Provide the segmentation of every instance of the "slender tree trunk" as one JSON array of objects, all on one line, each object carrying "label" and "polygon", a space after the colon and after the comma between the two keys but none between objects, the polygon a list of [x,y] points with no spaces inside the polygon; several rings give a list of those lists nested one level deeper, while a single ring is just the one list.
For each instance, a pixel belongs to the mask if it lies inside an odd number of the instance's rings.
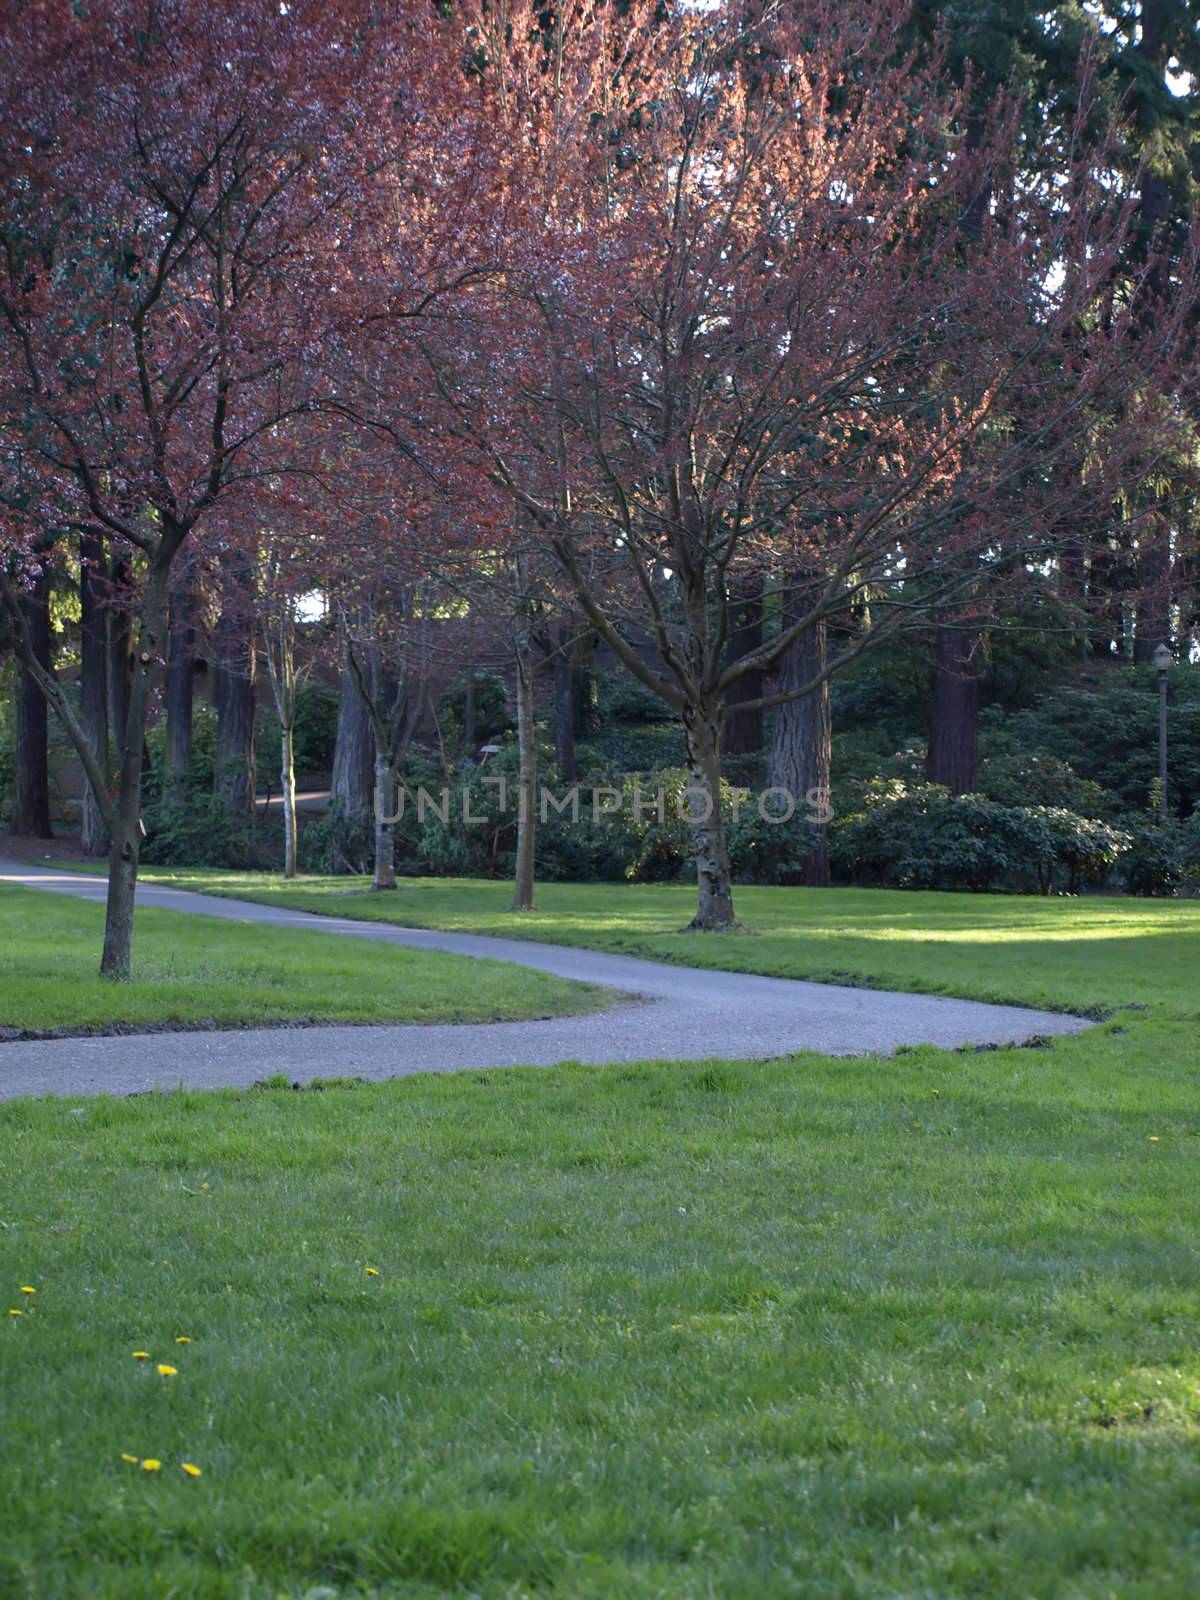
[{"label": "slender tree trunk", "polygon": [[186,561],[181,563],[170,601],[170,636],[165,698],[166,728],[166,772],[168,785],[177,788],[185,783],[191,768],[193,745],[193,694],[195,647],[194,602],[191,574]]},{"label": "slender tree trunk", "polygon": [[578,779],[578,769],[575,742],[575,695],[574,682],[573,631],[569,624],[564,622],[557,629],[556,647],[553,657],[553,674],[555,697],[556,762],[561,782],[571,785]]},{"label": "slender tree trunk", "polygon": [[[763,714],[761,709],[742,711],[737,702],[757,699],[762,695],[763,673],[754,671],[737,680],[727,692],[725,718],[722,734],[722,752],[728,755],[752,755],[760,753],[764,745]],[[763,583],[760,575],[755,575],[730,588],[731,623],[727,652],[730,664],[761,648],[763,643]]]},{"label": "slender tree trunk", "polygon": [[253,625],[234,620],[228,628],[223,623],[220,632],[219,658],[214,669],[215,706],[217,721],[217,762],[213,785],[226,813],[234,818],[247,819],[253,817],[256,786],[256,693],[257,653]]},{"label": "slender tree trunk", "polygon": [[[802,826],[811,836],[812,845],[790,882],[813,886],[828,886],[830,879],[826,824],[799,820],[806,817],[805,797],[814,790],[828,794],[831,775],[831,727],[829,686],[827,680],[811,693],[781,705],[776,715],[769,766],[769,785],[787,790],[796,803],[795,820],[786,826]],[[819,675],[826,665],[827,632],[823,621],[806,630],[785,652],[778,665],[778,692],[785,693],[799,689]],[[784,623],[791,624],[801,615],[804,575],[796,573],[791,581]]]},{"label": "slender tree trunk", "polygon": [[129,688],[127,717],[121,736],[118,791],[114,809],[104,943],[100,975],[117,980],[127,980],[131,973],[133,913],[141,839],[141,806],[142,758],[152,682],[160,660],[164,642],[166,593],[171,559],[182,535],[174,534],[172,544],[160,552],[147,577],[133,673]]},{"label": "slender tree trunk", "polygon": [[534,666],[528,629],[523,628],[518,638],[516,653],[516,687],[519,770],[518,775],[518,821],[513,908],[518,911],[534,910],[537,758],[535,733]]},{"label": "slender tree trunk", "polygon": [[978,705],[978,677],[977,662],[979,635],[968,628],[940,624],[936,627],[934,681],[926,772],[929,782],[945,786],[952,794],[970,793],[974,789],[977,772]]},{"label": "slender tree trunk", "polygon": [[[14,834],[47,839],[53,837],[50,819],[48,705],[37,680],[22,667],[15,675],[15,773],[14,794],[10,825]],[[37,662],[48,671],[50,665],[49,574],[43,571],[20,599]]]},{"label": "slender tree trunk", "polygon": [[[106,776],[109,770],[107,682],[108,647],[105,614],[99,599],[103,578],[104,545],[102,536],[85,532],[80,539],[81,663],[80,668],[80,724],[100,769]],[[110,839],[100,804],[85,774],[81,806],[81,839],[84,855],[103,858],[108,852]]]},{"label": "slender tree trunk", "polygon": [[721,734],[719,708],[686,707],[683,718],[692,790],[690,798],[698,887],[697,911],[689,927],[693,931],[722,931],[736,926],[730,870],[721,805]]},{"label": "slender tree trunk", "polygon": [[393,818],[396,814],[396,775],[393,763],[386,752],[377,751],[375,763],[374,824],[374,868],[372,890],[377,891],[395,890],[397,886],[395,867],[395,839]]},{"label": "slender tree trunk", "polygon": [[339,677],[338,719],[332,778],[332,798],[343,812],[351,814],[364,812],[371,807],[374,776],[374,739],[369,717],[356,689],[350,671],[344,665]]},{"label": "slender tree trunk", "polygon": [[288,879],[294,878],[297,872],[298,825],[294,763],[294,729],[289,721],[281,723],[281,766],[280,770],[284,828],[284,876]]},{"label": "slender tree trunk", "polygon": [[127,726],[132,669],[132,621],[128,606],[130,575],[128,562],[114,555],[111,559],[106,624],[108,651],[107,687],[108,695],[108,723],[119,763],[121,756],[124,733]]}]

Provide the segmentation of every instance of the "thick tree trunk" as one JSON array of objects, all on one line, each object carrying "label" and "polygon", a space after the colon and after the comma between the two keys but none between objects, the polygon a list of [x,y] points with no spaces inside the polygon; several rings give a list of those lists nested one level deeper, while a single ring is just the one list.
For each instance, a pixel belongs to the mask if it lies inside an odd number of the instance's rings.
[{"label": "thick tree trunk", "polygon": [[569,785],[577,781],[578,769],[575,742],[575,700],[573,646],[573,630],[567,622],[558,626],[553,657],[553,673],[555,697],[555,728],[556,760],[560,781]]},{"label": "thick tree trunk", "polygon": [[[828,886],[830,879],[826,824],[807,821],[806,795],[815,790],[828,795],[831,775],[831,728],[829,686],[826,680],[809,694],[781,705],[776,715],[769,766],[769,785],[786,790],[794,799],[796,811],[791,827],[803,827],[811,836],[811,848],[788,881],[811,886]],[[778,665],[778,693],[796,691],[817,677],[826,667],[826,626],[820,621],[800,636],[786,651]],[[795,622],[802,611],[803,575],[794,578],[784,623]]]},{"label": "thick tree trunk", "polygon": [[697,871],[698,893],[697,911],[689,926],[692,931],[720,931],[736,927],[730,871],[721,805],[720,747],[721,731],[717,708],[703,710],[688,706],[683,717],[692,792],[689,797]]},{"label": "thick tree trunk", "polygon": [[371,808],[374,778],[374,738],[368,713],[363,705],[348,667],[343,667],[339,679],[339,705],[332,780],[332,798],[344,813],[360,813]]},{"label": "thick tree trunk", "polygon": [[[15,781],[10,827],[14,834],[47,839],[53,837],[50,818],[48,705],[37,680],[22,667],[15,675]],[[50,665],[49,576],[43,571],[20,599],[34,653],[39,664],[48,671]]]},{"label": "thick tree trunk", "polygon": [[281,726],[281,763],[280,772],[284,828],[284,876],[289,879],[295,878],[297,870],[298,825],[294,763],[294,730],[289,724]]},{"label": "thick tree trunk", "polygon": [[926,772],[929,782],[945,786],[953,795],[972,792],[976,783],[978,724],[978,663],[979,635],[968,628],[939,624],[936,629],[934,678]]},{"label": "thick tree trunk", "polygon": [[[104,546],[102,537],[97,534],[83,534],[80,539],[81,660],[80,671],[80,724],[101,771],[107,775],[109,768],[107,682],[108,646],[105,614],[99,597],[104,581]],[[85,775],[81,806],[81,841],[84,854],[90,857],[104,857],[111,843],[100,803]]]},{"label": "thick tree trunk", "polygon": [[396,776],[393,765],[386,752],[377,752],[375,765],[374,818],[374,870],[372,888],[376,891],[396,890],[394,818],[396,814]]},{"label": "thick tree trunk", "polygon": [[[739,702],[758,699],[763,693],[763,673],[752,671],[731,685],[726,697],[725,718],[722,734],[722,752],[728,755],[753,755],[762,751],[764,742],[762,709],[740,710]],[[730,588],[730,630],[727,648],[727,658],[730,665],[762,647],[763,641],[763,584],[761,576],[755,575]]]},{"label": "thick tree trunk", "polygon": [[193,692],[195,649],[194,598],[190,571],[184,561],[172,591],[170,607],[170,638],[165,696],[166,732],[166,774],[168,785],[179,788],[186,780],[191,769],[193,742]]},{"label": "thick tree trunk", "polygon": [[229,817],[245,819],[253,817],[256,786],[256,691],[257,653],[253,623],[232,615],[228,620],[223,618],[218,630],[217,658],[214,668],[214,694],[217,724],[217,760],[213,786]]},{"label": "thick tree trunk", "polygon": [[131,974],[133,915],[141,836],[141,806],[142,758],[152,682],[159,664],[164,642],[166,593],[173,548],[164,549],[148,574],[137,644],[137,655],[129,688],[127,717],[120,738],[118,790],[114,809],[104,943],[100,970],[102,977],[125,981]]},{"label": "thick tree trunk", "polygon": [[514,884],[514,911],[534,910],[537,758],[535,731],[534,666],[531,646],[527,631],[523,631],[518,640],[516,655],[516,690],[519,769],[518,774],[518,824]]}]

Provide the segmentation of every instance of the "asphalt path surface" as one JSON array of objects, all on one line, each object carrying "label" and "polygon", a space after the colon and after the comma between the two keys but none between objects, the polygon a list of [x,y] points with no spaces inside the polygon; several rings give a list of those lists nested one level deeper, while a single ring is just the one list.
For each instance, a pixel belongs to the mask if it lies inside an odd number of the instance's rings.
[{"label": "asphalt path surface", "polygon": [[[1079,1031],[1089,1024],[1082,1018],[1018,1007],[698,969],[572,947],[454,932],[412,929],[316,915],[142,883],[138,889],[138,905],[259,925],[300,929],[470,957],[495,959],[611,988],[625,998],[607,1010],[574,1017],[490,1024],[329,1026],[170,1032],[0,1043],[0,1098],[51,1093],[69,1096],[136,1093],[154,1089],[244,1087],[279,1073],[297,1083],[349,1075],[378,1081],[420,1072],[478,1071],[515,1065],[546,1066],[572,1061],[600,1066],[636,1060],[768,1059],[811,1050],[831,1055],[891,1054],[898,1046],[928,1043],[943,1047],[1013,1043]],[[0,882],[103,902],[105,879],[0,860]]]}]

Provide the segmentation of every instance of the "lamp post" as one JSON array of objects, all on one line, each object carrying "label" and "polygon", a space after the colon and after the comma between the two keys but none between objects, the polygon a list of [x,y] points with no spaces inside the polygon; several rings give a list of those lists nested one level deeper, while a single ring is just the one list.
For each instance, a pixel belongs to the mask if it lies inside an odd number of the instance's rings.
[{"label": "lamp post", "polygon": [[1172,662],[1171,650],[1161,642],[1153,652],[1153,659],[1158,675],[1159,699],[1159,804],[1161,820],[1165,823],[1168,819],[1167,772],[1167,698],[1168,670]]}]

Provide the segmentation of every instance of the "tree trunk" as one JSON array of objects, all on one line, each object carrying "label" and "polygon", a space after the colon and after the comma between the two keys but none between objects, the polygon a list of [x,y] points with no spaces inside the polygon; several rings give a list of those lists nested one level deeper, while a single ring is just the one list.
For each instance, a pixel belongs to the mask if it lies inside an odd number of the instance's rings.
[{"label": "tree trunk", "polygon": [[128,980],[131,970],[134,901],[141,840],[141,804],[142,758],[152,682],[162,655],[167,579],[176,543],[162,551],[148,574],[138,637],[137,656],[129,689],[127,718],[120,736],[119,779],[113,819],[104,943],[100,971],[101,975],[118,981]]},{"label": "tree trunk", "polygon": [[372,887],[374,891],[396,890],[397,886],[395,868],[395,841],[394,828],[396,775],[391,761],[385,752],[377,752],[375,761],[374,828],[374,870]]},{"label": "tree trunk", "polygon": [[719,713],[715,708],[708,710],[687,706],[683,716],[692,793],[689,797],[697,869],[698,891],[697,911],[689,926],[691,931],[721,931],[736,927],[730,871],[721,805],[720,753],[721,737]]},{"label": "tree trunk", "polygon": [[291,724],[281,725],[281,767],[280,772],[284,827],[284,876],[288,879],[295,878],[297,871],[298,825],[294,763],[294,731]]},{"label": "tree trunk", "polygon": [[128,607],[130,575],[128,562],[114,555],[111,559],[106,627],[108,650],[107,690],[108,694],[108,722],[119,763],[128,716],[132,669],[132,621]]},{"label": "tree trunk", "polygon": [[578,769],[575,742],[575,712],[573,631],[569,624],[564,622],[557,629],[556,647],[553,656],[553,675],[555,695],[555,728],[556,760],[560,781],[569,785],[577,781]]},{"label": "tree trunk", "polygon": [[343,666],[339,679],[339,705],[332,780],[332,798],[344,813],[360,813],[371,808],[374,777],[374,738],[368,713],[361,701],[349,669]]},{"label": "tree trunk", "polygon": [[[722,752],[728,755],[754,755],[762,751],[764,742],[762,709],[742,711],[737,702],[758,699],[763,693],[763,673],[753,672],[745,675],[730,686],[726,697],[725,720],[722,733]],[[730,665],[762,647],[763,641],[763,583],[760,575],[754,575],[730,587],[730,630],[727,648],[727,658]]]},{"label": "tree trunk", "polygon": [[[37,680],[22,667],[15,675],[15,770],[14,795],[10,826],[14,834],[46,839],[53,837],[50,819],[48,705]],[[49,574],[43,571],[20,599],[34,652],[40,665],[48,670],[50,665]]]},{"label": "tree trunk", "polygon": [[929,782],[945,786],[953,795],[973,792],[977,776],[978,687],[977,657],[980,636],[968,628],[938,624],[936,629],[934,683],[926,772]]},{"label": "tree trunk", "polygon": [[166,730],[166,774],[168,786],[178,788],[186,782],[191,767],[193,743],[193,689],[195,648],[194,601],[190,571],[184,562],[170,597],[170,636],[165,698]]},{"label": "tree trunk", "polygon": [[523,630],[517,642],[516,659],[516,689],[519,768],[518,775],[518,819],[513,908],[518,911],[534,910],[537,758],[535,733],[534,668],[531,645],[527,630]]},{"label": "tree trunk", "polygon": [[[781,704],[776,715],[769,765],[769,785],[788,791],[796,804],[796,819],[789,826],[803,826],[811,835],[812,845],[797,869],[786,881],[811,886],[826,887],[830,880],[826,824],[799,820],[806,817],[805,797],[815,789],[827,797],[831,775],[831,730],[829,684],[827,680],[805,697]],[[786,651],[778,664],[778,693],[798,690],[819,675],[826,665],[826,627],[823,621],[806,630]],[[784,615],[785,626],[792,624],[802,614],[803,574],[793,576]]]},{"label": "tree trunk", "polygon": [[[100,769],[107,776],[109,769],[107,685],[107,635],[105,614],[100,601],[100,590],[103,582],[104,544],[100,534],[86,533],[80,536],[81,661],[80,670],[80,724]],[[81,841],[84,854],[89,857],[104,857],[111,843],[100,805],[85,774],[81,806]]]},{"label": "tree trunk", "polygon": [[256,785],[256,691],[257,653],[253,623],[234,616],[223,618],[218,630],[217,657],[214,667],[214,695],[217,720],[215,790],[228,816],[245,821],[253,817]]}]

